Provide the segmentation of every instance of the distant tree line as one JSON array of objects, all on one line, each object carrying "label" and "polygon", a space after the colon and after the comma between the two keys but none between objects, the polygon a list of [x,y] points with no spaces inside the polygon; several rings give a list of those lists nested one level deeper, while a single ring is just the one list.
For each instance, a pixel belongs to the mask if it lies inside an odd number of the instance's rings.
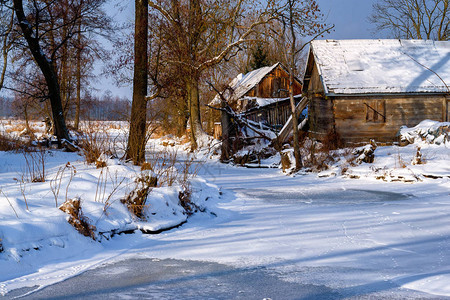
[{"label": "distant tree line", "polygon": [[[129,118],[131,104],[130,100],[125,97],[112,96],[111,94],[107,93],[102,96],[97,96],[86,94],[81,100],[81,105],[80,116],[81,120],[98,120],[127,121]],[[23,107],[14,98],[0,97],[0,118],[11,118],[24,119],[24,114]],[[29,105],[27,114],[29,120],[40,121],[51,116],[47,113],[38,105]],[[75,110],[73,109],[69,111],[67,116],[69,126],[73,128],[74,126]]]}]

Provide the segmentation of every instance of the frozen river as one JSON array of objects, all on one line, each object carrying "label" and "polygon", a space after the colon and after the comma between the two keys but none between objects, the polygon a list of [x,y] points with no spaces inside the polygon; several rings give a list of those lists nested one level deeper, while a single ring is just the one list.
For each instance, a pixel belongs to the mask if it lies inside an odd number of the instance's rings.
[{"label": "frozen river", "polygon": [[[158,235],[137,236],[133,235],[119,237],[122,243],[129,241],[127,253],[106,261],[78,275],[30,294],[23,298],[38,299],[60,298],[119,299],[141,298],[156,299],[390,299],[446,299],[441,293],[450,287],[450,231],[448,224],[450,213],[450,200],[443,196],[448,188],[447,183],[433,191],[425,186],[395,183],[386,184],[380,181],[346,180],[338,178],[319,179],[313,175],[288,177],[273,169],[243,169],[209,163],[204,166],[200,175],[223,188],[223,200],[218,204],[213,216],[196,215],[181,227]],[[31,289],[11,291],[6,298],[22,295]]]}]

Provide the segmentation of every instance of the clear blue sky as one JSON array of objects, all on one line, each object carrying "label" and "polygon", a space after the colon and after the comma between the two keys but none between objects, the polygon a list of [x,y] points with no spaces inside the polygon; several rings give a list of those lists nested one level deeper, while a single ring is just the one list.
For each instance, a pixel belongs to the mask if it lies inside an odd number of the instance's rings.
[{"label": "clear blue sky", "polygon": [[373,33],[374,26],[367,20],[372,11],[372,4],[378,1],[376,0],[317,0],[322,13],[327,17],[326,23],[335,24],[335,31],[323,38],[332,39],[360,39],[381,38],[382,36]]}]

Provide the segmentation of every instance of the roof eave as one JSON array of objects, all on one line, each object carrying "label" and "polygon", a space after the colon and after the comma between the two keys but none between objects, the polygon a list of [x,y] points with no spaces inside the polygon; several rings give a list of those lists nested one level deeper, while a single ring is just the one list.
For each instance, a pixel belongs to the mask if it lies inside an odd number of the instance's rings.
[{"label": "roof eave", "polygon": [[367,96],[397,96],[406,95],[411,96],[432,95],[449,95],[450,93],[448,92],[402,92],[380,93],[373,92],[369,93],[339,93],[329,92],[324,94],[326,95],[324,96],[331,97],[346,97]]}]

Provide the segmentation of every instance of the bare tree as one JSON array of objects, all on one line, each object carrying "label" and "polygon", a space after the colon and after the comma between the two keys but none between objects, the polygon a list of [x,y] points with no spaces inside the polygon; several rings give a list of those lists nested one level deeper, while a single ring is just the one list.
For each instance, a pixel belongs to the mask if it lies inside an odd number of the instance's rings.
[{"label": "bare tree", "polygon": [[14,38],[12,33],[14,24],[14,10],[7,8],[5,4],[0,3],[0,35],[1,49],[2,61],[0,73],[0,91],[4,84],[6,72],[8,65],[8,59],[9,53],[12,49],[13,44],[14,42]]},{"label": "bare tree", "polygon": [[135,16],[134,61],[133,94],[131,111],[130,128],[126,154],[127,159],[132,160],[134,164],[141,164],[145,159],[145,142],[147,125],[146,122],[147,99],[146,101],[147,92],[148,68],[147,64],[148,30],[148,5],[147,0],[135,0]]},{"label": "bare tree", "polygon": [[[45,99],[39,98],[39,100],[49,100],[50,104],[46,101],[45,105],[51,107],[54,129],[54,133],[59,140],[69,140],[70,138],[66,125],[66,120],[72,108],[75,88],[80,97],[81,82],[80,77],[84,76],[91,69],[87,63],[81,68],[82,61],[86,62],[89,55],[101,53],[101,47],[92,39],[96,34],[105,37],[111,34],[112,30],[111,21],[101,9],[106,0],[63,0],[59,1],[47,0],[2,0],[2,6],[11,7],[15,13],[17,21],[15,31],[22,36],[15,40],[14,49],[15,60],[23,65],[34,61],[44,77],[46,86]],[[15,92],[19,91],[13,87],[7,87]],[[80,104],[80,99],[76,102]]]},{"label": "bare tree", "polygon": [[[279,4],[277,21],[281,23],[280,26],[273,27],[274,37],[275,41],[285,46],[284,51],[285,59],[288,63],[289,77],[289,94],[291,110],[291,115],[293,127],[293,142],[295,161],[295,169],[298,170],[302,167],[302,163],[298,135],[298,123],[294,93],[294,83],[296,72],[299,69],[296,63],[299,55],[305,47],[307,45],[316,38],[331,30],[335,26],[328,26],[323,23],[321,14],[317,3],[313,0],[283,0]],[[309,37],[309,41],[301,44],[298,40],[303,37]]]},{"label": "bare tree", "polygon": [[[252,0],[215,0],[211,1],[191,0],[166,0],[158,2],[149,0],[149,6],[160,14],[166,25],[170,30],[166,37],[167,46],[173,54],[170,63],[179,65],[183,76],[183,81],[187,95],[189,114],[191,149],[195,150],[198,146],[198,138],[204,134],[201,123],[200,112],[200,91],[199,86],[206,71],[233,55],[238,51],[241,44],[248,42],[250,36],[257,27],[270,21],[273,16],[272,8],[275,1],[271,0],[262,5]],[[250,17],[257,10],[253,21],[246,26],[243,21]]]},{"label": "bare tree", "polygon": [[[70,136],[66,126],[63,110],[59,85],[55,60],[56,51],[53,51],[49,56],[45,54],[44,50],[40,44],[41,39],[41,35],[39,23],[43,20],[40,19],[40,13],[43,9],[38,7],[36,2],[34,3],[36,8],[34,21],[35,20],[34,26],[31,24],[25,14],[24,8],[22,0],[13,0],[14,8],[18,23],[34,59],[45,78],[48,90],[48,95],[51,105],[55,131],[58,140],[71,140]],[[65,40],[57,46],[61,47],[66,41]]]},{"label": "bare tree", "polygon": [[386,31],[395,38],[412,39],[428,39],[444,41],[449,40],[450,36],[450,11],[449,0],[381,0],[373,5],[373,12],[369,20],[376,25],[377,31]]}]

